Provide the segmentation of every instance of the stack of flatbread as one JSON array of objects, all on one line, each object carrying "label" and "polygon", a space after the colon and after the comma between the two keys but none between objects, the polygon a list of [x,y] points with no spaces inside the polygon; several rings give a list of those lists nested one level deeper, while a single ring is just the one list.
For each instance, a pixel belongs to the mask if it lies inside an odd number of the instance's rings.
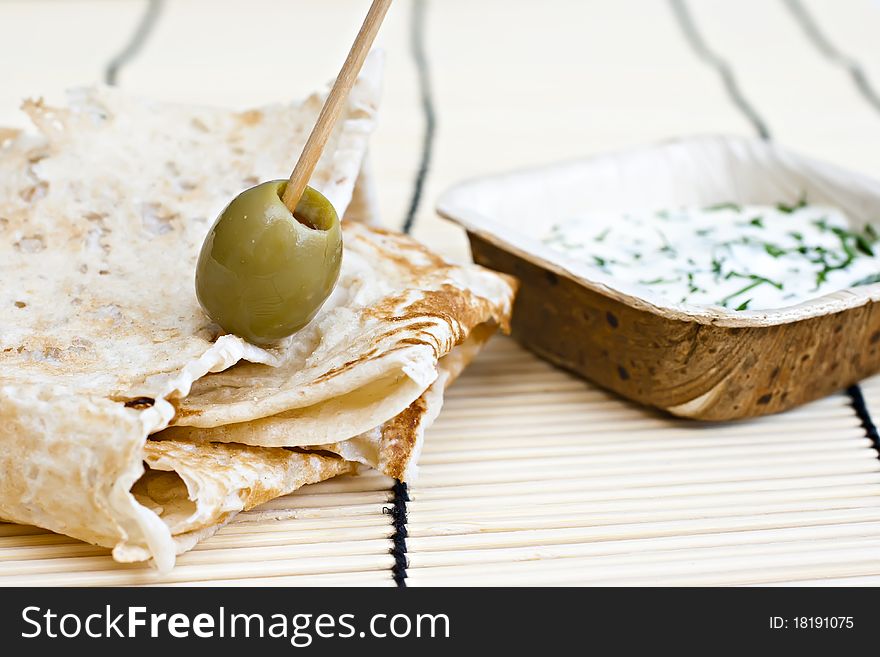
[{"label": "stack of flatbread", "polygon": [[281,178],[298,155],[324,101],[319,93],[300,103],[239,112],[155,103],[106,88],[74,92],[66,107],[50,107],[37,100],[24,105],[37,131],[0,133],[0,518],[39,526],[112,548],[114,559],[127,562],[152,559],[161,570],[171,568],[176,557],[238,513],[313,482],[371,467],[400,480],[412,480],[425,429],[439,412],[444,390],[497,328],[506,329],[515,288],[512,280],[476,266],[451,266],[409,237],[358,221],[370,213],[362,170],[378,102],[380,61],[370,57],[310,184],[326,194],[343,218],[344,256],[339,284],[316,318],[296,335],[265,349],[223,332],[204,315],[194,295],[194,267],[203,238],[218,212],[241,190],[262,181]]}]

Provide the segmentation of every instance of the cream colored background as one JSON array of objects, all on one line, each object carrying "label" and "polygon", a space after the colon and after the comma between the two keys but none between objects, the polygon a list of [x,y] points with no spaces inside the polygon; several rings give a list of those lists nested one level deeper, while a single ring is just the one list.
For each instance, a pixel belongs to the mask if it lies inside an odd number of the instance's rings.
[{"label": "cream colored background", "polygon": [[[418,219],[418,235],[454,249],[461,244],[456,231],[441,225],[432,212],[432,200],[447,186],[461,178],[632,146],[682,135],[719,132],[752,135],[752,129],[728,100],[716,74],[694,56],[681,34],[667,3],[661,0],[434,0],[428,7],[427,43],[439,124],[428,188]],[[365,11],[367,0],[168,0],[156,30],[139,56],[121,71],[120,85],[133,91],[173,100],[243,107],[298,97],[333,78]],[[880,176],[880,116],[859,95],[846,73],[827,62],[807,40],[782,3],[772,0],[690,0],[691,10],[707,41],[732,65],[743,91],[766,120],[775,139],[801,151]],[[0,81],[0,124],[22,124],[17,108],[23,96],[58,98],[65,87],[101,81],[104,63],[121,48],[143,10],[141,0],[0,0]],[[378,39],[388,55],[382,121],[372,145],[383,218],[390,225],[399,225],[404,215],[421,146],[422,123],[414,67],[409,53],[410,1],[397,0]],[[876,0],[807,0],[806,4],[837,45],[855,57],[876,81],[880,76],[880,3]]]}]

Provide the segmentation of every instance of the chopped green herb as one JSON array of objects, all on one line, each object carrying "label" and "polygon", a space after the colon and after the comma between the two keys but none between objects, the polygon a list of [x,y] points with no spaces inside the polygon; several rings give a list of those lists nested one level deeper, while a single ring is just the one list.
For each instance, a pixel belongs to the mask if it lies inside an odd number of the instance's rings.
[{"label": "chopped green herb", "polygon": [[770,243],[765,243],[764,248],[767,253],[774,258],[778,258],[783,255],[788,251],[775,245]]},{"label": "chopped green herb", "polygon": [[753,299],[748,299],[735,308],[736,311],[742,311],[747,309],[749,304],[752,300]]},{"label": "chopped green herb", "polygon": [[873,256],[874,254],[873,250],[871,247],[872,242],[864,236],[859,234],[855,234],[855,238],[857,247],[859,251],[868,256]]},{"label": "chopped green herb", "polygon": [[731,202],[726,202],[708,206],[703,209],[708,212],[715,211],[726,210],[741,211],[741,206],[735,203]]},{"label": "chopped green herb", "polygon": [[726,307],[729,301],[753,289],[766,282],[766,280],[754,280],[749,284],[735,292],[726,296],[720,301],[720,305],[724,306]]},{"label": "chopped green herb", "polygon": [[848,260],[851,260],[857,256],[855,252],[850,244],[850,240],[853,236],[853,234],[843,229],[835,227],[830,230],[840,239],[841,247],[846,255]]},{"label": "chopped green herb", "polygon": [[760,228],[764,228],[763,219],[762,217],[758,216],[750,220],[749,224],[756,227]]},{"label": "chopped green herb", "polygon": [[611,228],[607,228],[594,238],[594,241],[599,242],[603,242],[610,232]]},{"label": "chopped green herb", "polygon": [[638,283],[644,285],[670,284],[679,282],[682,278],[680,277],[672,279],[666,279],[662,277],[659,277],[652,280],[639,280]]},{"label": "chopped green herb", "polygon": [[769,284],[781,290],[785,287],[782,283],[776,282],[760,275],[752,274],[745,274],[735,271],[731,271],[725,276],[725,280],[728,280],[732,278],[741,278],[750,280],[760,284],[763,283]]},{"label": "chopped green herb", "polygon": [[677,254],[676,250],[670,243],[663,232],[656,228],[657,233],[665,244],[658,250],[662,253],[664,253],[674,258]]},{"label": "chopped green herb", "polygon": [[872,274],[863,278],[858,280],[850,285],[854,287],[872,284],[876,283],[880,283],[880,273]]},{"label": "chopped green herb", "polygon": [[802,195],[797,203],[793,205],[788,205],[784,203],[778,203],[776,207],[781,212],[789,214],[799,209],[801,209],[807,206],[806,194],[802,194]]}]

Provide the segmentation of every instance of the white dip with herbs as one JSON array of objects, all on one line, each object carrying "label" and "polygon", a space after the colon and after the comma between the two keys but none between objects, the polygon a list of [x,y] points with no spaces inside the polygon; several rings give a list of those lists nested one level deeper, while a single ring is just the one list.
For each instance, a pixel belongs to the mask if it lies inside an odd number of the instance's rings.
[{"label": "white dip with herbs", "polygon": [[801,203],[794,206],[740,206],[729,203],[702,209],[684,208],[647,214],[629,214],[571,219],[553,225],[541,240],[548,246],[590,264],[616,280],[646,287],[672,302],[705,305],[718,305],[737,310],[767,309],[788,306],[847,287],[880,281],[880,234],[870,225],[854,231],[840,210]]}]

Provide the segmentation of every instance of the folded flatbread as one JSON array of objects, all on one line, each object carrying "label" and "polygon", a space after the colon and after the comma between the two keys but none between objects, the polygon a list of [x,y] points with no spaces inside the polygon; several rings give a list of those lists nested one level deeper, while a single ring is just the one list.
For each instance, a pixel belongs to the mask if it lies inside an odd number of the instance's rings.
[{"label": "folded flatbread", "polygon": [[[309,326],[278,344],[264,349],[222,332],[201,312],[194,294],[193,271],[204,235],[221,208],[241,190],[260,181],[281,178],[301,149],[324,100],[319,93],[300,103],[240,112],[155,103],[104,88],[76,91],[65,108],[32,101],[23,106],[38,130],[32,134],[6,132],[0,145],[0,518],[40,526],[111,548],[117,561],[154,560],[161,570],[172,567],[175,557],[240,512],[306,484],[355,471],[364,464],[401,479],[412,479],[425,428],[439,412],[444,390],[497,327],[506,329],[515,290],[512,280],[479,267],[450,265],[408,237],[346,218],[342,274],[332,296]],[[379,60],[371,55],[311,182],[344,214],[354,196],[353,210],[362,220],[370,215],[361,172],[378,102]]]}]

